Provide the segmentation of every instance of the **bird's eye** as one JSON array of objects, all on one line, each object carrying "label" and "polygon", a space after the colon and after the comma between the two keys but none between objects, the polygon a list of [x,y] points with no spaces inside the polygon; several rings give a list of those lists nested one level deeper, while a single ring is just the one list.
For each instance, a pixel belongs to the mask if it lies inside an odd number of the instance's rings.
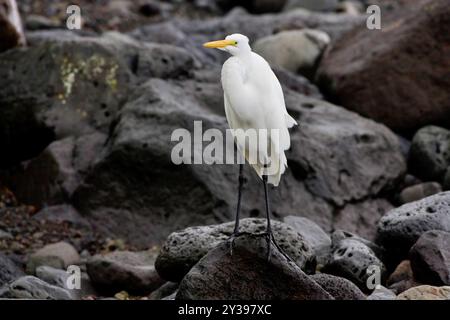
[{"label": "bird's eye", "polygon": [[236,45],[239,43],[236,41],[233,43]]}]

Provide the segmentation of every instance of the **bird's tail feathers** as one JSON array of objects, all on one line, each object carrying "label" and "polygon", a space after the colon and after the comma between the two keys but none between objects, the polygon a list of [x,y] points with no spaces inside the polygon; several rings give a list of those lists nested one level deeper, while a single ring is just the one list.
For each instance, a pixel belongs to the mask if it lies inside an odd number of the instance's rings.
[{"label": "bird's tail feathers", "polygon": [[297,121],[293,118],[287,113],[285,115],[285,120],[287,128],[291,128],[296,125],[298,125]]}]

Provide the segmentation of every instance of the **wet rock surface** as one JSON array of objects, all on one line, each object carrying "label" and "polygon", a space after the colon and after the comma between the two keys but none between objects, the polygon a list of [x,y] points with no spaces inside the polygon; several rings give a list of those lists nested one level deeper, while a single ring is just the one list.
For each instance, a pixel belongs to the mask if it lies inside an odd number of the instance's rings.
[{"label": "wet rock surface", "polygon": [[267,244],[265,236],[251,235],[245,235],[236,238],[233,255],[230,255],[229,246],[226,242],[222,242],[219,246],[211,251],[195,265],[183,279],[180,284],[176,299],[181,300],[204,299],[219,299],[232,300],[236,299],[249,300],[281,300],[328,300],[334,298],[313,280],[306,275],[296,264],[291,262],[273,246],[270,261],[267,261]]},{"label": "wet rock surface", "polygon": [[[222,242],[228,240],[232,234],[234,229],[234,222],[219,225],[200,227],[194,227],[173,233],[169,236],[162,248],[160,253],[156,261],[156,267],[159,274],[167,280],[174,281],[180,281],[185,275],[203,256]],[[275,240],[286,254],[302,269],[308,272],[315,267],[315,257],[313,249],[307,238],[290,226],[273,220],[272,228]],[[253,219],[249,218],[241,220],[240,225],[240,232],[253,234],[266,232],[266,221],[263,219]]]}]

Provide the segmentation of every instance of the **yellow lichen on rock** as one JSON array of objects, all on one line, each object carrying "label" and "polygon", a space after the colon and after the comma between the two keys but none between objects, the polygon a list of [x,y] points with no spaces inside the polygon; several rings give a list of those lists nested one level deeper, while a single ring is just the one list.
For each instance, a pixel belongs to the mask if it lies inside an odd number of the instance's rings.
[{"label": "yellow lichen on rock", "polygon": [[81,76],[88,80],[98,79],[98,82],[106,83],[112,91],[116,91],[118,82],[116,78],[118,66],[117,63],[107,61],[105,57],[97,55],[93,55],[89,59],[85,60],[74,58],[64,57],[61,65],[60,72],[63,89],[63,93],[59,94],[58,97],[64,105],[71,94],[72,94],[74,85],[77,79],[77,76]]}]

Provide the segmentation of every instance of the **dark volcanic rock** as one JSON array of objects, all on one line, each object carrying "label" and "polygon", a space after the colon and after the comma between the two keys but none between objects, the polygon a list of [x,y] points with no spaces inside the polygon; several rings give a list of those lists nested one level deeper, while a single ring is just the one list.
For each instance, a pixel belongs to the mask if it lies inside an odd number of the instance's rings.
[{"label": "dark volcanic rock", "polygon": [[438,286],[443,285],[450,285],[450,233],[448,232],[433,230],[424,233],[410,250],[410,255],[411,265],[415,279],[421,282]]},{"label": "dark volcanic rock", "polygon": [[303,217],[293,216],[288,216],[283,219],[284,223],[290,226],[301,235],[305,239],[307,244],[311,247],[316,257],[317,264],[321,265],[325,263],[331,251],[331,238],[322,228],[312,221],[308,219]]},{"label": "dark volcanic rock", "polygon": [[13,261],[6,256],[4,254],[0,253],[0,287],[7,284],[24,275],[24,274],[23,270],[18,267]]},{"label": "dark volcanic rock", "polygon": [[413,138],[409,156],[408,166],[411,172],[418,177],[429,182],[431,180],[441,182],[443,179],[447,169],[450,165],[450,131],[436,126],[427,126],[418,131]]},{"label": "dark volcanic rock", "polygon": [[161,286],[165,281],[160,278],[154,267],[154,258],[147,252],[116,251],[105,255],[97,255],[91,258],[87,264],[87,272],[94,286],[101,292],[112,294],[125,290],[130,293],[139,294],[146,294],[150,293]]},{"label": "dark volcanic rock", "polygon": [[447,47],[450,43],[450,8],[447,0],[419,0],[389,14],[383,15],[382,24],[382,31],[376,31],[365,28],[356,28],[341,38],[325,53],[318,71],[321,88],[328,94],[334,97],[336,102],[367,117],[387,125],[395,130],[409,132],[416,130],[424,125],[441,123],[446,126],[450,126],[450,79],[446,76],[450,71]]},{"label": "dark volcanic rock", "polygon": [[7,286],[0,294],[0,298],[28,299],[49,300],[73,300],[74,298],[69,291],[64,289],[47,283],[33,276],[25,276],[16,280]]},{"label": "dark volcanic rock", "polygon": [[393,291],[382,286],[377,286],[373,292],[367,297],[367,300],[394,300],[396,299],[396,295]]},{"label": "dark volcanic rock", "polygon": [[368,284],[370,276],[377,272],[381,281],[384,279],[386,270],[384,265],[380,258],[381,254],[380,249],[366,240],[350,234],[340,231],[336,231],[332,236],[332,255],[329,262],[323,267],[322,272],[327,273],[345,278],[357,285],[362,291],[366,292],[370,291]]},{"label": "dark volcanic rock", "polygon": [[378,225],[377,237],[377,241],[388,250],[389,255],[394,259],[392,263],[397,263],[406,257],[410,249],[423,233],[432,230],[440,230],[450,232],[450,192],[444,192],[423,199],[418,201],[406,204],[398,208],[392,210],[382,217]]},{"label": "dark volcanic rock", "polygon": [[427,182],[408,187],[402,190],[399,196],[399,200],[401,204],[407,203],[420,200],[429,196],[442,192],[442,187],[439,183],[435,182]]},{"label": "dark volcanic rock", "polygon": [[21,202],[35,205],[39,207],[56,204],[65,203],[69,201],[75,189],[78,187],[100,153],[107,138],[106,135],[100,132],[84,135],[77,137],[72,136],[52,143],[37,157],[31,160],[25,165],[20,165],[12,168],[2,175],[3,181],[13,190],[17,197]]},{"label": "dark volcanic rock", "polygon": [[335,216],[333,227],[336,229],[340,229],[352,233],[357,234],[362,237],[371,241],[374,241],[376,237],[376,226],[381,217],[386,213],[393,208],[392,204],[388,201],[384,199],[371,199],[361,203],[350,203],[339,210]]},{"label": "dark volcanic rock", "polygon": [[97,131],[107,133],[112,121],[128,95],[128,89],[135,81],[135,77],[176,77],[189,71],[192,67],[193,60],[188,53],[181,49],[166,45],[138,43],[131,38],[115,33],[109,33],[101,37],[81,37],[59,32],[34,33],[34,46],[24,50],[11,50],[2,54],[0,60],[0,147],[5,154],[0,160],[0,167],[7,167],[20,161],[34,157],[52,141],[73,135],[77,137]]},{"label": "dark volcanic rock", "polygon": [[267,244],[265,236],[251,235],[237,237],[232,257],[230,253],[229,244],[224,242],[210,252],[198,262],[182,280],[176,298],[179,300],[216,299],[225,300],[327,300],[333,298],[295,264],[291,262],[272,245],[271,261],[267,262]]},{"label": "dark volcanic rock", "polygon": [[175,293],[175,295],[179,285],[179,283],[171,282],[166,282],[157,289],[150,294],[149,299],[152,300],[161,300],[165,298],[169,297]]},{"label": "dark volcanic rock", "polygon": [[[217,225],[200,227],[193,227],[177,232],[171,234],[164,244],[158,257],[155,265],[158,272],[164,279],[177,282],[181,280],[184,276],[204,255],[231,236],[234,228],[234,222]],[[313,271],[315,267],[313,250],[306,237],[290,226],[274,220],[272,226],[275,239],[282,249],[296,262],[299,267],[308,272]],[[266,227],[266,223],[265,219],[250,219],[242,219],[240,223],[240,231],[248,233],[260,233],[265,231]]]},{"label": "dark volcanic rock", "polygon": [[327,274],[320,273],[322,274],[315,274],[310,277],[315,281],[326,291],[330,294],[337,300],[364,300],[367,298],[364,294],[357,286],[347,279]]},{"label": "dark volcanic rock", "polygon": [[[216,75],[206,72],[196,72],[194,77],[181,81],[152,79],[136,89],[130,100],[124,107],[112,130],[108,144],[82,185],[74,193],[74,205],[82,214],[86,214],[101,232],[129,239],[132,243],[143,247],[161,241],[173,230],[193,225],[206,225],[231,220],[234,215],[236,199],[237,166],[216,164],[212,165],[175,165],[172,161],[173,147],[179,143],[179,138],[171,138],[175,129],[185,128],[187,133],[214,128],[224,132],[227,127],[223,109],[222,92]],[[401,180],[406,169],[396,136],[385,127],[336,106],[286,90],[286,101],[292,115],[302,124],[292,131],[291,151],[287,153],[289,168],[283,177],[280,187],[270,191],[275,216],[300,215],[311,219],[327,231],[332,230],[332,204],[340,206],[349,201],[357,203],[393,187]],[[261,217],[264,212],[263,189],[260,180],[247,165],[244,173],[248,181],[244,187],[244,196],[242,204],[243,216]],[[193,123],[202,120],[201,129]],[[230,145],[226,144],[224,148],[232,152]],[[188,163],[193,159],[188,155],[185,159]],[[161,199],[165,199],[165,205],[161,207]],[[212,160],[205,155],[204,161]]]}]

